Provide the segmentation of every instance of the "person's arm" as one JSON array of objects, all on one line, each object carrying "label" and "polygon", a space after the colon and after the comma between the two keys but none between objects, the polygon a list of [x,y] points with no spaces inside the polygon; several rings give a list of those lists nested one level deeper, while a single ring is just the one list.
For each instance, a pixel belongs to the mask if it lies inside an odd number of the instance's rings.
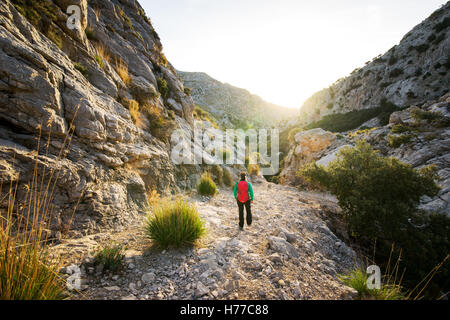
[{"label": "person's arm", "polygon": [[248,187],[251,201],[253,201],[254,197],[253,191],[251,183],[248,182]]},{"label": "person's arm", "polygon": [[234,195],[235,199],[237,199],[238,191],[238,181],[235,185],[234,190]]}]

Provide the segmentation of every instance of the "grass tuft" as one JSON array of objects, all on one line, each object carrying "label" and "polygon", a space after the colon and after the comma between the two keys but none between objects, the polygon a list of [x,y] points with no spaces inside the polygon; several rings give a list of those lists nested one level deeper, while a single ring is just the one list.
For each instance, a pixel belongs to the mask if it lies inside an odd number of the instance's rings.
[{"label": "grass tuft", "polygon": [[217,192],[217,187],[212,178],[210,174],[206,172],[202,174],[200,181],[197,187],[197,189],[200,195],[210,196],[214,196]]},{"label": "grass tuft", "polygon": [[119,244],[111,243],[107,245],[97,253],[94,259],[94,265],[102,265],[104,271],[108,270],[112,272],[115,272],[119,270],[123,267],[123,263],[125,255],[124,254],[125,249]]},{"label": "grass tuft", "polygon": [[116,60],[116,71],[119,76],[122,80],[125,85],[127,86],[131,83],[131,79],[129,73],[127,64],[121,59],[120,58],[117,62]]},{"label": "grass tuft", "polygon": [[157,247],[162,248],[190,246],[194,244],[200,238],[204,235],[205,231],[204,222],[200,217],[197,208],[193,205],[182,199],[173,201],[163,200],[153,207],[153,213],[147,216],[144,225],[145,231],[147,235],[154,243]]}]

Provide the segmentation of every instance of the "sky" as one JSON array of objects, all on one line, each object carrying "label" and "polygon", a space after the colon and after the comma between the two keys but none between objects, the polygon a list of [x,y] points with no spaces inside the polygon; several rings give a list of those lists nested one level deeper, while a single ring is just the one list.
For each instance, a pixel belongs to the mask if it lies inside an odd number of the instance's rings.
[{"label": "sky", "polygon": [[162,42],[165,55],[177,70],[206,73],[220,81],[244,88],[270,102],[288,107],[300,108],[305,100],[313,94],[352,72],[356,68],[361,67],[368,61],[399,43],[403,36],[447,1],[440,0],[234,0],[140,0]]}]

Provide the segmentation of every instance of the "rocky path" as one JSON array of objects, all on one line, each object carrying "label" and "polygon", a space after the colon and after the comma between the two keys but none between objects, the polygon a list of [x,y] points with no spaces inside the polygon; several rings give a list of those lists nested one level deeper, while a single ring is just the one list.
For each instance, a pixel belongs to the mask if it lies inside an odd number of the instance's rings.
[{"label": "rocky path", "polygon": [[318,213],[321,206],[311,194],[299,192],[295,189],[260,181],[254,183],[255,199],[253,206],[253,223],[251,227],[245,226],[243,231],[239,231],[237,207],[231,190],[222,189],[216,197],[210,199],[194,196],[189,199],[195,203],[206,224],[208,233],[196,248],[177,250],[159,251],[151,248],[151,243],[145,238],[139,221],[128,229],[114,234],[99,234],[63,243],[58,247],[72,258],[76,264],[80,266],[79,257],[88,249],[111,240],[127,245],[126,260],[127,270],[115,275],[101,273],[90,265],[88,256],[81,266],[84,288],[74,294],[73,299],[350,299],[354,292],[340,283],[336,276],[354,264],[356,254],[332,233]]}]

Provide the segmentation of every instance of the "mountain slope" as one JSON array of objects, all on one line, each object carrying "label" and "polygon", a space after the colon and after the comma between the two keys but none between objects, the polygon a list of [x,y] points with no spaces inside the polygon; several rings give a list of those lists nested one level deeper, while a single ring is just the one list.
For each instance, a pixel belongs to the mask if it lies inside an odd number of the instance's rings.
[{"label": "mountain slope", "polygon": [[301,109],[299,121],[301,125],[306,125],[319,120],[327,115],[379,107],[383,100],[402,107],[414,104],[421,104],[429,100],[438,98],[445,94],[448,89],[450,81],[450,35],[449,31],[450,21],[450,1],[403,37],[400,43],[384,54],[377,57],[363,67],[355,70],[351,75],[337,81],[329,87],[315,94],[305,102]]},{"label": "mountain slope", "polygon": [[191,89],[191,95],[195,103],[213,115],[219,122],[228,127],[238,126],[246,121],[253,124],[257,127],[269,127],[278,125],[282,120],[286,120],[291,118],[298,113],[298,110],[279,106],[274,104],[268,103],[258,96],[250,94],[247,90],[235,87],[229,84],[225,84],[219,81],[214,79],[205,73],[177,71],[186,87]]},{"label": "mountain slope", "polygon": [[[67,1],[40,1],[7,0],[0,3],[0,182],[18,182],[18,201],[25,201],[27,184],[33,175],[35,149],[39,151],[39,174],[60,170],[54,193],[54,224],[50,227],[57,238],[71,226],[74,233],[119,228],[139,213],[144,213],[148,208],[146,193],[152,189],[167,193],[196,184],[192,174],[200,174],[200,169],[194,166],[187,168],[174,166],[170,160],[168,138],[175,127],[191,132],[193,101],[185,93],[173,67],[165,60],[159,38],[140,5],[135,0],[91,1],[81,0],[70,2],[81,8],[81,27],[70,31],[67,26]],[[70,147],[64,146],[65,138],[71,136],[74,128]],[[63,160],[58,157],[61,149],[68,149]],[[37,138],[40,134],[47,143],[38,145]],[[5,208],[8,203],[2,202],[0,207]]]}]

